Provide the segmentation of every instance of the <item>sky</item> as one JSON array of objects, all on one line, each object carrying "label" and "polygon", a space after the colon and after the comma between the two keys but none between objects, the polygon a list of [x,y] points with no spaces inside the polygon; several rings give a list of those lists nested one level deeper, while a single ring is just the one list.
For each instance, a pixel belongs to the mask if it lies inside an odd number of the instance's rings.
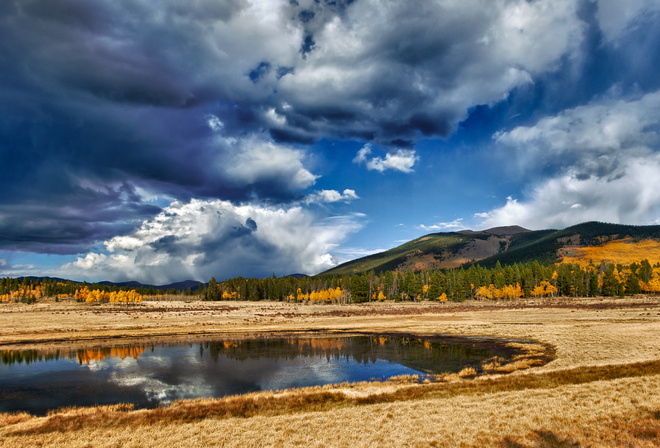
[{"label": "sky", "polygon": [[559,229],[590,220],[639,225],[660,224],[660,0],[432,0],[414,3],[401,0],[62,0],[2,0],[0,10],[0,276],[51,276],[90,281],[136,281],[158,285],[188,279],[281,276],[295,273],[316,274],[348,260],[387,249],[429,233],[518,225],[531,229]]}]

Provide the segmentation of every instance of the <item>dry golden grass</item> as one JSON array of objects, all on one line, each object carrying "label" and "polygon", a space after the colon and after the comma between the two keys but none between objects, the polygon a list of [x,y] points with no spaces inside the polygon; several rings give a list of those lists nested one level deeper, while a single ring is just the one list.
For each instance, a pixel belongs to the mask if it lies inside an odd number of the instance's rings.
[{"label": "dry golden grass", "polygon": [[[547,345],[522,344],[526,353],[507,365],[491,359],[488,375],[474,378],[474,371],[438,376],[437,381],[420,384],[412,378],[399,378],[392,382],[347,384],[278,392],[265,392],[221,399],[178,402],[169,407],[152,410],[134,410],[126,406],[62,410],[45,417],[33,417],[26,414],[0,415],[0,445],[9,447],[44,446],[102,447],[125,446],[171,447],[186,446],[393,446],[494,446],[498,447],[559,446],[660,446],[660,300],[654,296],[622,299],[565,299],[453,304],[402,304],[388,303],[336,306],[259,303],[149,302],[135,307],[91,306],[73,303],[9,304],[0,306],[0,315],[6,324],[0,337],[0,349],[26,347],[73,346],[102,338],[140,338],[151,335],[182,338],[198,334],[265,334],[319,330],[341,333],[372,332],[489,336],[533,339]],[[537,365],[547,347],[554,348],[554,360],[542,366]]]}]

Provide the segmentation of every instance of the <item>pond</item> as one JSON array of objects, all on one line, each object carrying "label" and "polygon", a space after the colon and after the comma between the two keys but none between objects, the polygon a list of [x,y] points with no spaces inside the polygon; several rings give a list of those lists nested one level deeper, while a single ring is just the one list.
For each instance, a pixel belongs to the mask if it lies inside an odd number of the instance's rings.
[{"label": "pond", "polygon": [[139,344],[96,345],[85,348],[17,351],[0,351],[0,412],[25,411],[38,415],[59,407],[130,403],[139,408],[165,405],[179,399],[218,397],[263,390],[274,390],[337,383],[387,379],[394,376],[409,374],[434,374],[459,371],[468,365],[479,369],[481,362],[494,356],[508,356],[492,344],[487,346],[468,340],[456,342],[455,338],[448,342],[438,338],[432,340],[401,336],[360,336],[346,337],[287,337],[260,339],[203,339],[178,343],[153,341]]}]

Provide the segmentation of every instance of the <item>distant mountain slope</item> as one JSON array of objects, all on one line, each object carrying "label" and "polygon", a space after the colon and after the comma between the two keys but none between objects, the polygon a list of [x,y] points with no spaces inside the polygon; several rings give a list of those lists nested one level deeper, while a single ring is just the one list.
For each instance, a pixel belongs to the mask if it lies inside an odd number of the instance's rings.
[{"label": "distant mountain slope", "polygon": [[562,230],[542,230],[523,235],[517,235],[512,238],[512,243],[506,251],[479,261],[480,266],[493,267],[498,261],[503,265],[537,260],[543,263],[553,263],[559,261],[563,248],[577,247],[598,246],[610,241],[628,237],[638,241],[646,239],[660,239],[660,226],[640,226],[624,225],[594,222],[588,222],[566,228]]},{"label": "distant mountain slope", "polygon": [[[195,290],[204,284],[203,283],[195,280],[187,280],[164,285],[151,285],[145,284],[135,281],[116,282],[106,281],[97,282],[98,285],[137,288],[147,288],[152,287],[157,290],[166,290],[173,289],[181,291],[184,291],[188,289]],[[65,283],[73,280],[61,278],[44,276],[28,276],[26,277],[17,277],[20,279],[26,278],[39,281],[42,280],[46,280]],[[82,284],[85,282],[79,281],[74,281],[72,282]],[[90,284],[94,283],[86,282]]]},{"label": "distant mountain slope", "polygon": [[553,263],[558,261],[560,256],[567,253],[561,249],[601,245],[609,241],[629,237],[633,242],[648,239],[660,239],[660,226],[637,226],[589,222],[559,230],[548,230],[530,231],[518,226],[501,227],[480,231],[466,231],[430,234],[384,252],[365,257],[345,263],[323,273],[330,275],[341,275],[359,273],[372,270],[376,272],[411,269],[415,270],[451,268],[477,262],[483,267],[493,267],[498,261],[503,265],[537,260],[543,263]]},{"label": "distant mountain slope", "polygon": [[164,291],[172,289],[180,291],[184,291],[188,289],[195,290],[199,288],[203,283],[198,281],[192,280],[183,281],[169,284],[165,285],[146,285],[135,281],[119,282],[115,282],[103,281],[97,284],[102,285],[124,287],[132,287],[137,288],[141,287],[146,288],[153,287],[153,289],[160,290]]},{"label": "distant mountain slope", "polygon": [[89,286],[94,284],[113,287],[112,286],[134,288],[152,288],[156,290],[165,291],[173,289],[179,291],[185,291],[188,289],[195,291],[205,284],[194,280],[187,280],[164,285],[151,285],[145,284],[135,281],[115,282],[107,281],[103,281],[96,283],[91,282],[75,281],[62,278],[43,276],[28,276],[26,277],[17,277],[21,280],[25,278],[35,281],[40,281],[47,280],[51,282],[63,282],[61,283],[72,282],[75,284],[82,284],[87,283]]},{"label": "distant mountain slope", "polygon": [[377,272],[400,269],[436,269],[457,267],[469,262],[476,261],[495,255],[507,249],[515,237],[528,234],[533,232],[517,226],[495,228],[482,231],[466,231],[430,234],[384,252],[365,257],[342,264],[324,273],[330,275],[345,275],[373,270]]}]

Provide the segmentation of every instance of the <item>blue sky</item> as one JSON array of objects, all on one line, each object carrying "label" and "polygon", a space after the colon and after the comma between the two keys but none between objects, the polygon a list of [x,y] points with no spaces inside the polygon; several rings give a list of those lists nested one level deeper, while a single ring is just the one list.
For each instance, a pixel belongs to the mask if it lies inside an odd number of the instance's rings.
[{"label": "blue sky", "polygon": [[448,0],[413,3],[393,0],[199,0],[191,2],[136,0],[6,0],[0,6],[0,272],[0,276],[47,275],[83,280],[135,280],[158,285],[180,280],[318,273],[344,261],[393,246],[428,233],[519,224],[530,229],[561,228],[589,220],[645,225],[660,221],[660,0]]}]

